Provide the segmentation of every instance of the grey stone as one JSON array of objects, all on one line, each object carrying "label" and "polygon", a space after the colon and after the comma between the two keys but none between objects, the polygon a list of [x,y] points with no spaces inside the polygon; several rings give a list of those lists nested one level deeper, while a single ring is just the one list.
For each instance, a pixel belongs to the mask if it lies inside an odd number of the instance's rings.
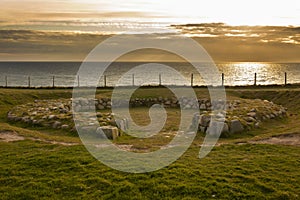
[{"label": "grey stone", "polygon": [[52,124],[52,128],[56,129],[60,128],[61,124],[61,122],[57,121],[56,121]]},{"label": "grey stone", "polygon": [[200,105],[200,110],[206,110],[206,105],[204,103]]},{"label": "grey stone", "polygon": [[226,123],[214,121],[212,121],[206,131],[206,134],[217,136],[221,136],[220,135],[223,131],[227,131],[228,133],[228,127],[225,127],[225,124],[227,125]]},{"label": "grey stone", "polygon": [[242,124],[239,120],[232,120],[230,124],[230,133],[233,134],[242,132],[244,129],[243,125]]},{"label": "grey stone", "polygon": [[50,115],[49,114],[48,119],[51,120],[57,119],[57,116],[55,115]]},{"label": "grey stone", "polygon": [[247,113],[247,116],[254,118],[258,117],[257,116],[257,113],[255,112],[251,112]]},{"label": "grey stone", "polygon": [[69,125],[64,124],[64,125],[61,126],[62,129],[69,129]]},{"label": "grey stone", "polygon": [[219,112],[216,116],[216,118],[224,118],[224,115],[220,113]]},{"label": "grey stone", "polygon": [[252,117],[247,117],[246,116],[245,121],[250,122],[257,122],[255,121],[257,120]]},{"label": "grey stone", "polygon": [[273,119],[277,117],[273,114],[270,114],[270,119]]},{"label": "grey stone", "polygon": [[227,123],[224,123],[222,131],[222,135],[224,133],[229,133],[229,127]]},{"label": "grey stone", "polygon": [[199,125],[199,130],[203,133],[205,133],[207,128],[208,127],[200,126]]},{"label": "grey stone", "polygon": [[208,127],[211,119],[211,117],[207,115],[200,115],[199,122],[200,126]]},{"label": "grey stone", "polygon": [[[103,137],[102,133],[103,133],[105,134],[108,139],[110,139],[114,140],[119,136],[119,132],[117,128],[116,127],[108,126],[101,126],[103,127],[99,127],[96,132],[98,134]],[[102,132],[101,131],[102,129]]]},{"label": "grey stone", "polygon": [[100,110],[104,110],[105,108],[106,107],[101,104],[98,104],[97,108]]},{"label": "grey stone", "polygon": [[127,124],[126,119],[117,119],[116,122],[117,127],[123,131],[126,131],[127,129]]}]

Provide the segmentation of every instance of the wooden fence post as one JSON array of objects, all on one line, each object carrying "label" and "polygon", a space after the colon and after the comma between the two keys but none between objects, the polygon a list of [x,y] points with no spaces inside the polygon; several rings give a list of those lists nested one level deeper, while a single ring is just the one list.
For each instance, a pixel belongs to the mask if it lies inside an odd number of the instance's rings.
[{"label": "wooden fence post", "polygon": [[132,85],[134,88],[135,84],[135,76],[136,75],[132,74]]},{"label": "wooden fence post", "polygon": [[194,78],[194,74],[192,72],[191,77],[191,87],[193,87]]},{"label": "wooden fence post", "polygon": [[162,81],[161,74],[159,74],[159,86],[163,85],[162,84]]},{"label": "wooden fence post", "polygon": [[9,77],[5,76],[5,87],[8,87],[8,78]]},{"label": "wooden fence post", "polygon": [[254,86],[258,85],[257,84],[257,73],[255,73],[254,76]]},{"label": "wooden fence post", "polygon": [[30,89],[31,85],[31,80],[29,75],[28,77],[28,86]]},{"label": "wooden fence post", "polygon": [[53,82],[52,87],[55,88],[55,76],[53,76]]},{"label": "wooden fence post", "polygon": [[104,75],[104,87],[107,87],[107,84],[106,75]]},{"label": "wooden fence post", "polygon": [[285,87],[287,84],[287,72],[285,72]]},{"label": "wooden fence post", "polygon": [[224,86],[224,73],[222,73],[222,86]]}]

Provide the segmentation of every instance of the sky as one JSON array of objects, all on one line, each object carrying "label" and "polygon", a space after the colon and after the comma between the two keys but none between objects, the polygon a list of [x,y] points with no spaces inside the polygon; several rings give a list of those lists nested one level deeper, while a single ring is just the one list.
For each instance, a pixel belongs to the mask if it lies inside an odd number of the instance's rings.
[{"label": "sky", "polygon": [[[296,0],[275,1],[261,0],[246,0],[242,1],[232,0],[211,0],[207,1],[195,0],[117,0],[16,0],[0,0],[1,4],[0,11],[0,60],[73,60],[82,61],[95,46],[112,35],[124,33],[123,31],[140,32],[145,30],[163,34],[161,31],[174,31],[194,39],[207,50],[215,61],[251,62],[300,62],[300,3]],[[145,60],[156,56],[160,59],[172,60],[172,58],[153,53],[145,55],[141,52],[138,59]]]}]

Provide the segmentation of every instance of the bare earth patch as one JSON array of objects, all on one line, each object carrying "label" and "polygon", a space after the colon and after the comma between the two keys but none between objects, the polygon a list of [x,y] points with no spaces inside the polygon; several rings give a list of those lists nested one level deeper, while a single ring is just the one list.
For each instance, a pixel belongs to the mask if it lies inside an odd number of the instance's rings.
[{"label": "bare earth patch", "polygon": [[30,137],[26,137],[26,138],[17,134],[16,132],[10,131],[0,131],[0,141],[6,142],[10,142],[21,141],[27,139],[35,141],[39,141],[53,144],[57,144],[65,146],[68,146],[79,145],[79,143],[74,143],[62,142],[50,140],[46,140]]},{"label": "bare earth patch", "polygon": [[294,133],[292,134],[288,134],[276,136],[270,138],[254,141],[250,141],[247,143],[256,144],[270,144],[281,145],[285,145],[300,146],[300,133]]},{"label": "bare earth patch", "polygon": [[0,131],[0,141],[8,142],[12,142],[17,141],[25,140],[25,138],[21,136],[20,137],[17,133],[10,131]]}]

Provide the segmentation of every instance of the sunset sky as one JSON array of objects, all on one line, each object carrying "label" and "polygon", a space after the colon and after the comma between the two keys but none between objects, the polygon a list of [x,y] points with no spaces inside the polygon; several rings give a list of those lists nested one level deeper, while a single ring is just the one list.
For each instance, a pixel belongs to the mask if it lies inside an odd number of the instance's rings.
[{"label": "sunset sky", "polygon": [[[0,60],[72,60],[81,61],[99,43],[111,35],[128,31],[138,31],[146,28],[177,31],[195,39],[208,51],[215,61],[237,61],[300,62],[300,3],[296,0],[274,1],[233,1],[211,0],[207,1],[191,0],[180,1],[176,0],[128,0],[124,1],[118,0],[50,0],[1,0],[0,15]],[[148,55],[140,56],[140,60],[147,59]]]}]

